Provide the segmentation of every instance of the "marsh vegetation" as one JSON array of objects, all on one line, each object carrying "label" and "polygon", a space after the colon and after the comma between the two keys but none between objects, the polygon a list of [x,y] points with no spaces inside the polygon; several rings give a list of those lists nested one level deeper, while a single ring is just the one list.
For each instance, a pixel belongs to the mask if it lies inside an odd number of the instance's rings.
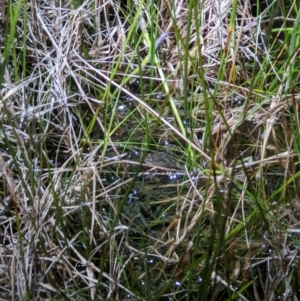
[{"label": "marsh vegetation", "polygon": [[299,158],[300,135],[299,124],[299,8],[295,2],[211,1],[158,1],[154,0],[126,1],[16,1],[2,1],[0,8],[1,67],[0,72],[0,299],[8,300],[299,300],[299,264],[298,259],[300,203]]}]

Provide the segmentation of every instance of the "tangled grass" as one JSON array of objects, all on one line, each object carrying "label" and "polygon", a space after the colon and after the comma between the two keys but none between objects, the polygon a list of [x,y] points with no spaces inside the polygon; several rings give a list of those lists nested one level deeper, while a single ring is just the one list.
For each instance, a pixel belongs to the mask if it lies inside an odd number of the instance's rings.
[{"label": "tangled grass", "polygon": [[249,1],[126,1],[46,1],[2,1],[0,8],[1,55],[0,150],[0,218],[1,223],[0,258],[1,300],[115,300],[126,299],[151,300],[299,300],[298,241],[299,199],[299,104],[298,81],[299,17],[296,4],[264,3],[256,7]]}]

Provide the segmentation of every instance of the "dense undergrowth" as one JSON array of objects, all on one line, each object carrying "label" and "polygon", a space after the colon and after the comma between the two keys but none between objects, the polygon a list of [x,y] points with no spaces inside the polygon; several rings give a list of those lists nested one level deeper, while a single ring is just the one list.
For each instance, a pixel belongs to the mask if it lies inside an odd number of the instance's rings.
[{"label": "dense undergrowth", "polygon": [[116,300],[125,299],[148,300],[299,300],[298,226],[300,213],[299,152],[299,10],[295,2],[206,1],[56,1],[7,1],[0,4],[1,87],[0,116],[0,300]]}]

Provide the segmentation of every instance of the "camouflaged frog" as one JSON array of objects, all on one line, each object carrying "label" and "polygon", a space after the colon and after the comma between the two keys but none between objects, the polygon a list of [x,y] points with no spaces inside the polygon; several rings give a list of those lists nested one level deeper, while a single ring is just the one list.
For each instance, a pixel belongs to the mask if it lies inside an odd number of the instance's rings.
[{"label": "camouflaged frog", "polygon": [[145,158],[145,163],[150,164],[157,167],[171,168],[174,169],[183,169],[182,165],[179,163],[179,159],[174,153],[170,152],[150,152],[152,153],[148,153]]}]

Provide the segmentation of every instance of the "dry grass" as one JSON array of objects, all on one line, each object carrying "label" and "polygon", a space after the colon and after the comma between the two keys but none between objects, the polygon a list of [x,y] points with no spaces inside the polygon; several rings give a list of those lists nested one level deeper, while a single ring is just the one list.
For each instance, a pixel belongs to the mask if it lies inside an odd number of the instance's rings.
[{"label": "dry grass", "polygon": [[[274,58],[263,41],[262,15],[253,18],[249,2],[246,6],[230,1],[206,1],[192,9],[183,1],[159,1],[152,8],[148,2],[132,2],[129,8],[113,1],[87,1],[75,7],[67,1],[30,1],[27,5],[27,22],[21,12],[15,38],[5,70],[0,103],[0,216],[1,220],[0,263],[0,300],[94,300],[135,298],[141,300],[177,300],[187,298],[194,300],[271,300],[279,296],[296,297],[298,273],[299,174],[297,164],[299,94],[285,88],[290,66],[280,73],[273,64],[280,56]],[[181,165],[156,168],[156,164],[142,163],[148,153],[162,152],[168,157],[167,142]],[[162,33],[168,34],[156,53],[153,46]],[[270,91],[273,84],[269,74],[282,81],[277,89]],[[8,9],[3,3],[0,11],[3,17]],[[6,28],[1,24],[1,36],[6,36]],[[258,72],[261,80],[252,78]],[[152,212],[162,210],[154,216]]]}]

